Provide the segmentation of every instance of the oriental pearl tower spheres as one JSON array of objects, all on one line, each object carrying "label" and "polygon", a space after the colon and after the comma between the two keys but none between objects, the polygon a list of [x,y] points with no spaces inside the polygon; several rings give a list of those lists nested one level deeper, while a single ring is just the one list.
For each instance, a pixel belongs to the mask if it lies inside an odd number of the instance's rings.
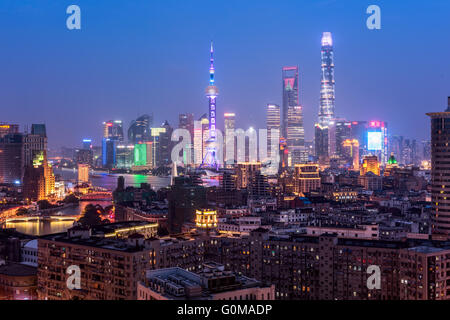
[{"label": "oriental pearl tower spheres", "polygon": [[206,153],[201,164],[200,168],[219,170],[219,162],[217,158],[216,133],[216,99],[219,93],[218,88],[214,84],[215,81],[214,76],[215,72],[214,65],[214,56],[213,58],[214,51],[213,44],[211,41],[210,56],[210,67],[209,71],[210,75],[209,85],[206,89],[206,95],[209,101],[209,138],[207,144]]}]

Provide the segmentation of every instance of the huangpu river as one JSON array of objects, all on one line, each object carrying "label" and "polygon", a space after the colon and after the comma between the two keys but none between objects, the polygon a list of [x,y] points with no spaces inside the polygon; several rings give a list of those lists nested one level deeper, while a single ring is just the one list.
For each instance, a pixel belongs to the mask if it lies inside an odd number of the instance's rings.
[{"label": "huangpu river", "polygon": [[[151,185],[154,190],[160,189],[160,188],[168,186],[170,183],[170,177],[156,176],[145,175],[137,174],[111,174],[104,172],[94,172],[96,171],[90,173],[90,180],[93,186],[105,188],[106,189],[112,191],[116,188],[117,184],[117,180],[119,176],[123,176],[125,180],[125,186],[130,186],[139,187],[141,183],[147,183]],[[61,175],[62,179],[66,181],[75,181],[77,178],[77,171],[74,169],[54,169],[54,173]]]},{"label": "huangpu river", "polygon": [[[92,185],[97,187],[101,187],[113,192],[117,185],[117,180],[119,176],[123,176],[125,180],[125,186],[132,186],[139,187],[141,183],[148,183],[155,191],[170,184],[170,177],[151,176],[135,174],[112,174],[101,172],[92,172],[90,177]],[[64,232],[73,225],[73,221],[42,221],[40,222],[34,221],[26,222],[6,223],[5,228],[15,228],[19,232],[32,235],[45,235],[55,233]],[[112,205],[112,201],[99,201],[85,202],[83,201],[77,206],[66,208],[54,213],[56,215],[64,215],[77,216],[81,215],[88,204],[100,205],[104,207]],[[55,169],[54,171],[55,175],[59,174],[66,181],[75,181],[77,177],[77,171],[72,169]]]}]

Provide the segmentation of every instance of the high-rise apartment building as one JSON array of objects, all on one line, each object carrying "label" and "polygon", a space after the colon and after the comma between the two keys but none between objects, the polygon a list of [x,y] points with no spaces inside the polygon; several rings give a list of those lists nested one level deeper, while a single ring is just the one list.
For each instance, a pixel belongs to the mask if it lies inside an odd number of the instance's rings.
[{"label": "high-rise apartment building", "polygon": [[248,187],[256,174],[260,173],[261,169],[261,163],[259,162],[238,162],[236,168],[236,175],[237,189],[244,189]]},{"label": "high-rise apartment building", "polygon": [[308,164],[295,164],[294,183],[294,191],[298,194],[312,191],[319,190],[321,186],[321,181],[319,173],[319,165],[317,164],[308,163]]},{"label": "high-rise apartment building", "polygon": [[431,119],[431,197],[432,211],[431,215],[432,219],[432,232],[437,233],[450,234],[450,182],[448,177],[450,176],[450,167],[448,159],[450,159],[450,146],[448,142],[450,141],[450,97],[448,97],[448,108],[443,112],[438,112],[426,113]]},{"label": "high-rise apartment building", "polygon": [[0,183],[15,184],[19,184],[22,182],[24,165],[24,135],[17,133],[13,134],[6,134],[0,137]]},{"label": "high-rise apartment building", "polygon": [[191,177],[183,176],[174,178],[174,183],[171,187],[168,196],[169,207],[168,210],[168,228],[170,233],[175,234],[182,232],[183,223],[189,222],[193,223],[195,219],[195,213],[196,209],[207,207],[206,188],[198,184],[196,180]]}]

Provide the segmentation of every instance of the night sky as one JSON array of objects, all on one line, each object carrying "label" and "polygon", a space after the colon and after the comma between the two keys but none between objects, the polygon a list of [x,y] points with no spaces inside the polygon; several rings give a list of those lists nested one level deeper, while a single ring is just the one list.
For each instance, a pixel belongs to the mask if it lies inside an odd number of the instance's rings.
[{"label": "night sky", "polygon": [[[153,112],[156,125],[167,119],[172,126],[178,126],[178,113],[193,112],[197,119],[208,110],[204,90],[208,84],[209,42],[214,40],[216,52],[216,82],[221,94],[218,101],[219,114],[233,112],[237,113],[237,127],[265,127],[265,104],[271,103],[281,104],[281,68],[285,65],[298,65],[300,69],[300,100],[304,108],[306,139],[312,139],[319,103],[320,75],[320,39],[323,31],[333,32],[335,52],[336,115],[352,120],[387,120],[390,133],[421,139],[429,139],[429,120],[425,112],[444,110],[450,91],[450,0],[419,1],[307,0],[157,0],[0,0],[0,87],[1,121],[21,124],[46,123],[50,146],[80,146],[82,138],[91,137],[98,146],[101,135],[101,123],[106,120],[123,119],[127,131],[129,122],[140,114]],[[366,8],[372,4],[381,6],[382,30],[368,30],[366,26]],[[66,9],[71,3],[81,7],[82,30],[66,29]]]}]

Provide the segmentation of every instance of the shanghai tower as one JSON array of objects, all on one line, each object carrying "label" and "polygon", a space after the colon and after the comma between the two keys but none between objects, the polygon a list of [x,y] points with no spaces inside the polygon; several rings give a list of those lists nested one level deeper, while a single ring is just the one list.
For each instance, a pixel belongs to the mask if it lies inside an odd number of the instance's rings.
[{"label": "shanghai tower", "polygon": [[320,100],[318,118],[318,122],[315,126],[315,145],[316,155],[320,162],[325,161],[328,159],[332,152],[329,152],[329,145],[330,147],[329,139],[333,137],[330,136],[330,126],[334,118],[335,102],[335,91],[334,68],[334,57],[332,36],[330,32],[324,32],[321,41],[321,77]]},{"label": "shanghai tower", "polygon": [[332,41],[332,36],[330,32],[324,32],[322,37],[321,62],[321,79],[320,102],[319,112],[318,117],[320,125],[325,126],[329,124],[334,117],[335,99],[335,91],[334,68],[334,61]]}]

